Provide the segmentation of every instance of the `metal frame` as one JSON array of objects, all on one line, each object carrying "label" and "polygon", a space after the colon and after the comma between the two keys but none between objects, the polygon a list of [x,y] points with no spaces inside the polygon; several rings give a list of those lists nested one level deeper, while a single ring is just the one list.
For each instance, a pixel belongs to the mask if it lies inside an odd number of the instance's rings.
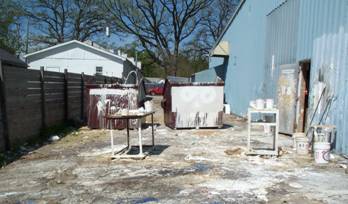
[{"label": "metal frame", "polygon": [[[127,146],[117,152],[115,152],[114,145],[114,138],[113,129],[111,125],[110,126],[110,131],[111,153],[111,157],[117,159],[127,158],[132,159],[143,159],[150,153],[148,152],[143,152],[142,133],[141,123],[141,119],[150,115],[151,115],[152,138],[152,151],[155,147],[154,135],[154,131],[153,114],[156,112],[152,111],[154,112],[143,113],[145,114],[133,115],[124,115],[110,116],[106,116],[106,117],[110,122],[115,120],[118,119],[122,119],[126,120],[127,140]],[[127,154],[131,149],[129,133],[129,120],[132,119],[137,119],[138,125],[138,135],[139,153],[136,155],[127,155]]]},{"label": "metal frame", "polygon": [[[274,108],[275,109],[261,109],[263,110],[249,108],[248,111],[248,131],[247,150],[247,154],[252,155],[273,155],[277,156],[278,154],[278,142],[279,122],[279,110]],[[271,126],[275,127],[275,131],[273,137],[273,150],[261,149],[253,149],[251,146],[251,127],[253,126]],[[251,118],[252,114],[275,114],[275,122],[255,122],[251,121]]]}]

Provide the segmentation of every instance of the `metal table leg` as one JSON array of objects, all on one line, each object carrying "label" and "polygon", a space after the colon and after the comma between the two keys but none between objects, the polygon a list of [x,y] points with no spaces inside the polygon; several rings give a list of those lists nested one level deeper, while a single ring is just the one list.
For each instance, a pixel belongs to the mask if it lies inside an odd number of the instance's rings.
[{"label": "metal table leg", "polygon": [[141,126],[141,119],[138,119],[138,133],[139,147],[139,156],[142,156],[143,155],[142,142]]},{"label": "metal table leg", "polygon": [[114,139],[113,134],[113,130],[111,127],[110,131],[110,135],[111,139],[110,137],[111,143],[111,153],[113,157],[114,155]]},{"label": "metal table leg", "polygon": [[131,148],[130,143],[129,128],[129,119],[126,119],[126,123],[127,133],[127,147],[129,151]]},{"label": "metal table leg", "polygon": [[152,146],[153,150],[155,146],[154,137],[154,125],[153,118],[153,114],[151,114],[151,119],[152,133]]}]

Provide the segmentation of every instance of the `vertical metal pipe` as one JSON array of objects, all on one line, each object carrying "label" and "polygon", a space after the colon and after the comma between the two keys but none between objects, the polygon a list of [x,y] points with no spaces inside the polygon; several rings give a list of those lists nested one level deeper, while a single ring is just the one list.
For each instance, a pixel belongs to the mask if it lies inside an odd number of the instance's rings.
[{"label": "vertical metal pipe", "polygon": [[151,119],[152,133],[152,147],[154,148],[155,147],[154,136],[154,125],[153,118],[153,114],[151,114]]},{"label": "vertical metal pipe", "polygon": [[110,131],[110,135],[111,147],[111,153],[113,157],[114,155],[114,141],[113,134],[113,130],[111,127]]},{"label": "vertical metal pipe", "polygon": [[142,142],[141,126],[141,119],[137,119],[138,121],[138,133],[139,147],[139,155],[143,155]]},{"label": "vertical metal pipe", "polygon": [[126,121],[127,135],[127,145],[128,151],[130,148],[130,143],[129,139],[130,141],[129,132],[129,120],[127,117]]}]

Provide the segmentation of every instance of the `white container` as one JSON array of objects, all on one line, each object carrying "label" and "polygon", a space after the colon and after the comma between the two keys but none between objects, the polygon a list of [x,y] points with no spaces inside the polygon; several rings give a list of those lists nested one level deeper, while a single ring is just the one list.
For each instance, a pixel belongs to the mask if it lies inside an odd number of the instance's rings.
[{"label": "white container", "polygon": [[256,109],[260,109],[258,110],[264,109],[265,105],[265,101],[262,99],[257,99],[256,102]]},{"label": "white container", "polygon": [[309,146],[308,142],[308,138],[306,137],[296,137],[296,153],[299,154],[303,155],[308,154]]},{"label": "white container", "polygon": [[153,106],[152,101],[147,101],[143,104],[145,105],[145,110],[146,112],[150,112],[153,111]]},{"label": "white container", "polygon": [[318,142],[314,143],[314,154],[315,162],[319,164],[325,164],[329,162],[330,158],[330,143],[326,142]]},{"label": "white container", "polygon": [[306,137],[306,134],[302,132],[297,132],[292,135],[293,141],[293,149],[296,150],[296,138],[305,137]]},{"label": "white container", "polygon": [[274,100],[272,99],[266,99],[266,109],[273,109],[274,105]]},{"label": "white container", "polygon": [[229,104],[224,104],[224,110],[225,114],[230,114],[231,113],[230,106]]},{"label": "white container", "polygon": [[255,109],[256,107],[256,102],[254,101],[250,101],[249,104],[250,107]]}]

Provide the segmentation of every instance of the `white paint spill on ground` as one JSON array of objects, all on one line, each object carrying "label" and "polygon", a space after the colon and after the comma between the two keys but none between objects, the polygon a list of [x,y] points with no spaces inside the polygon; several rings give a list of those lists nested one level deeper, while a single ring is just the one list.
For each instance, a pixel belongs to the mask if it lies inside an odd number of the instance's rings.
[{"label": "white paint spill on ground", "polygon": [[[278,158],[274,158],[245,155],[246,135],[245,123],[225,117],[225,121],[231,121],[225,129],[203,130],[173,130],[160,125],[155,134],[156,151],[144,160],[111,160],[108,156],[110,152],[110,139],[107,131],[82,129],[77,135],[71,134],[54,143],[42,147],[0,170],[0,203],[23,203],[27,201],[38,203],[128,203],[144,202],[165,203],[307,203],[313,204],[324,203],[348,203],[348,178],[344,168],[337,164],[338,155],[330,164],[322,166],[315,165],[311,156],[299,156],[290,152],[291,138],[281,136],[279,141],[284,151],[283,155]],[[144,134],[144,144],[151,144],[151,129],[145,129]],[[131,132],[131,144],[137,145],[137,136],[136,130]],[[116,135],[124,142],[125,131],[115,131]],[[230,131],[233,126],[235,131]]]},{"label": "white paint spill on ground", "polygon": [[[93,149],[90,151],[80,153],[78,156],[83,157],[93,157],[102,155],[111,154],[112,151],[111,146],[107,146],[99,149]],[[114,152],[118,152],[127,147],[126,145],[114,145]]]}]

